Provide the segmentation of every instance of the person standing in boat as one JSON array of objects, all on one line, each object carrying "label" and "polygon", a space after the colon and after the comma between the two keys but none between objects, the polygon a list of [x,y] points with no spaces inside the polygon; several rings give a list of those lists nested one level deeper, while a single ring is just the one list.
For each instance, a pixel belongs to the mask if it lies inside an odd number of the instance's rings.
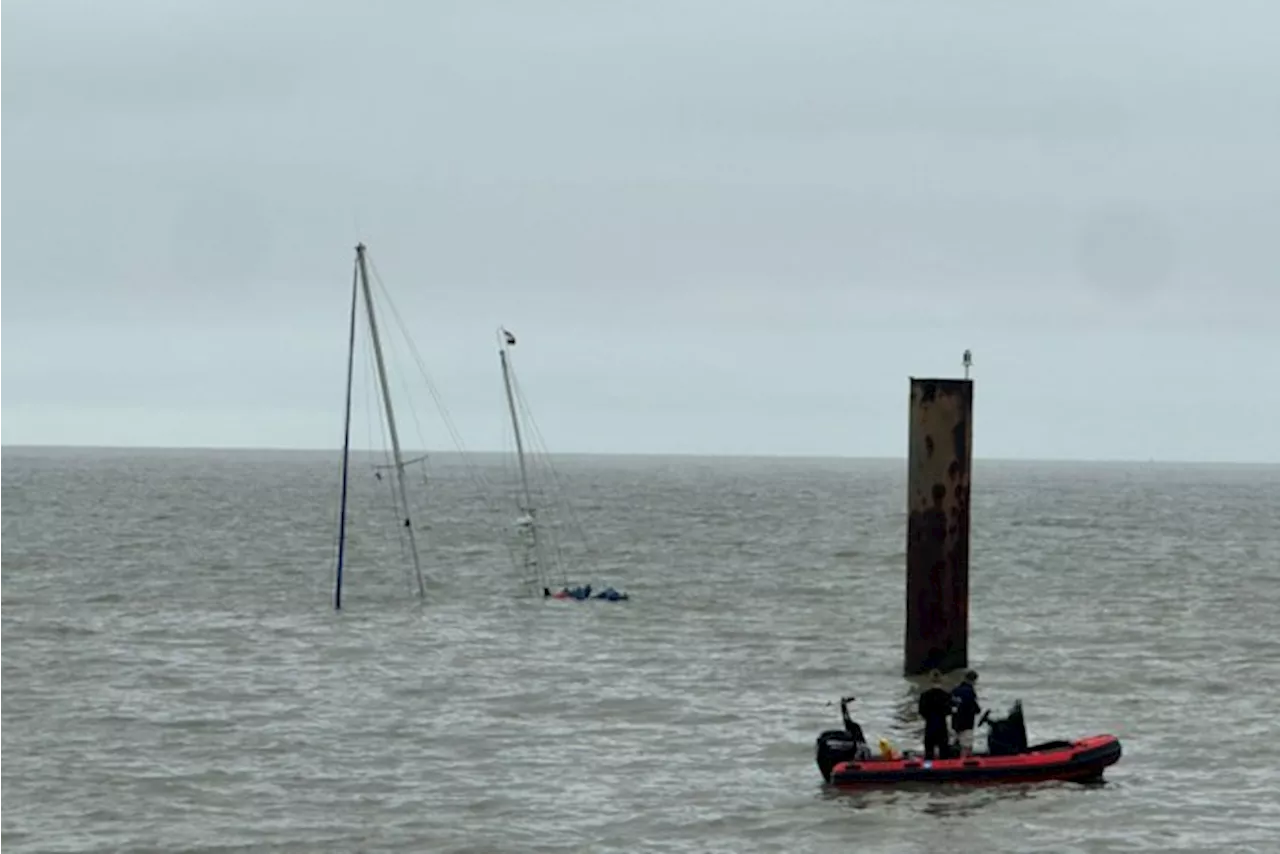
[{"label": "person standing in boat", "polygon": [[951,692],[952,710],[951,724],[956,734],[961,756],[973,755],[973,732],[977,717],[981,711],[978,701],[975,684],[978,678],[976,671],[970,670],[965,674],[964,680]]},{"label": "person standing in boat", "polygon": [[931,687],[921,694],[918,704],[918,714],[925,722],[924,747],[925,759],[939,759],[946,758],[949,739],[948,719],[952,709],[952,696],[941,686],[942,676],[939,670],[935,669],[930,674]]}]

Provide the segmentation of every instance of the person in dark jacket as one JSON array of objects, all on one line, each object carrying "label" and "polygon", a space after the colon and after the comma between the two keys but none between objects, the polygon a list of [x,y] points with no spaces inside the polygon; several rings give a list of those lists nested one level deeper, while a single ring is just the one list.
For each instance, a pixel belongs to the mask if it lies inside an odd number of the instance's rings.
[{"label": "person in dark jacket", "polygon": [[946,757],[949,739],[948,722],[952,707],[951,695],[941,687],[941,673],[935,669],[930,674],[931,687],[920,695],[918,706],[918,713],[925,723],[924,748],[926,759],[940,759]]},{"label": "person in dark jacket", "polygon": [[970,756],[973,750],[973,732],[977,718],[981,711],[975,687],[979,675],[971,669],[966,674],[963,681],[951,692],[952,708],[951,725],[957,736],[961,756]]}]

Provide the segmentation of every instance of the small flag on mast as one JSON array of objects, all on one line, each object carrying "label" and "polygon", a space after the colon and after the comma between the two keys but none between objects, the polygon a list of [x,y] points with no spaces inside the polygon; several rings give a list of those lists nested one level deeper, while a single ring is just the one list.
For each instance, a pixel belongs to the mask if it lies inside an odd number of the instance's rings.
[{"label": "small flag on mast", "polygon": [[505,339],[506,344],[509,346],[514,346],[516,343],[516,339],[514,335],[509,331],[504,328],[502,331]]}]

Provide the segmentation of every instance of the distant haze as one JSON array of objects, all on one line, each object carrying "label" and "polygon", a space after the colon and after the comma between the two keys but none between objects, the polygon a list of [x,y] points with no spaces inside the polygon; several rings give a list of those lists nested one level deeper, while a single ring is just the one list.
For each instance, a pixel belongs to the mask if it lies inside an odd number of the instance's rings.
[{"label": "distant haze", "polygon": [[[654,2],[209,2],[8,0],[3,7],[4,224],[3,443],[328,447],[339,445],[352,248],[363,239],[469,447],[500,448],[504,421],[494,331],[502,323],[516,332],[518,373],[549,446],[562,451],[882,456],[905,453],[908,375],[959,375],[961,352],[974,350],[977,457],[1280,461],[1280,5],[1273,2]],[[428,446],[452,447],[420,386],[413,393]],[[404,354],[393,362],[406,383],[418,374]]]}]

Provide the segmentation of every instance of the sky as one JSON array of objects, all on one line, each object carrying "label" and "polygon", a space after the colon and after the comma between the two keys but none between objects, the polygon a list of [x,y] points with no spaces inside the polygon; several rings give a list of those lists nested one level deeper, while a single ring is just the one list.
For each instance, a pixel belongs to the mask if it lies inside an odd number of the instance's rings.
[{"label": "sky", "polygon": [[[7,0],[3,5],[3,379],[3,444],[333,448],[340,444],[353,246],[362,239],[468,448],[501,448],[504,420],[494,329],[515,331],[517,376],[550,449],[567,452],[904,456],[909,376],[959,376],[963,350],[974,352],[976,457],[1280,462],[1280,5],[1273,2],[753,2],[749,0],[339,3],[328,0]],[[453,448],[411,359],[392,358],[410,446]]]}]

